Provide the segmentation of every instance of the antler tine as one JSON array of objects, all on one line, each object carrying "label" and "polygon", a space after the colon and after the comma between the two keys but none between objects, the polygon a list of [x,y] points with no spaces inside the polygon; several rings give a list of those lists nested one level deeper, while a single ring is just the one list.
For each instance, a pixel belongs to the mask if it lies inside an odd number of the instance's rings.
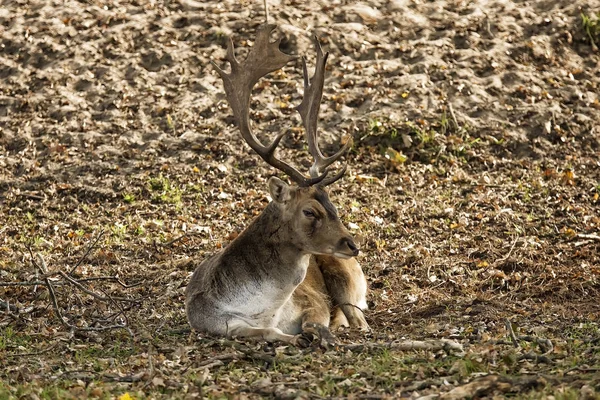
[{"label": "antler tine", "polygon": [[[325,71],[325,67],[329,53],[323,54],[321,46],[317,38],[315,36],[315,44],[317,56],[315,72],[310,80],[306,64],[306,60],[303,56],[304,95],[302,102],[296,109],[300,114],[306,133],[310,153],[314,160],[314,162],[309,171],[312,178],[318,177],[322,174],[327,172],[327,168],[346,153],[352,144],[350,140],[339,150],[333,155],[329,157],[325,157],[320,150],[318,143],[317,127],[319,110],[322,98]],[[325,186],[334,182],[342,177],[347,167],[344,167],[341,172],[328,179],[324,179],[319,185]]]},{"label": "antler tine", "polygon": [[227,51],[227,59],[231,65],[231,73],[226,73],[213,62],[211,62],[222,79],[229,104],[232,110],[242,136],[251,148],[256,152],[269,164],[287,174],[293,181],[302,186],[310,186],[323,181],[327,174],[315,177],[307,178],[292,166],[287,163],[276,158],[274,153],[281,140],[286,133],[279,134],[272,143],[266,146],[261,143],[251,129],[249,111],[250,96],[253,87],[261,78],[269,73],[281,68],[296,57],[285,54],[278,49],[280,41],[270,42],[269,37],[271,32],[275,29],[276,25],[266,24],[258,28],[255,44],[244,61],[240,62],[235,58],[233,40],[229,39]]}]

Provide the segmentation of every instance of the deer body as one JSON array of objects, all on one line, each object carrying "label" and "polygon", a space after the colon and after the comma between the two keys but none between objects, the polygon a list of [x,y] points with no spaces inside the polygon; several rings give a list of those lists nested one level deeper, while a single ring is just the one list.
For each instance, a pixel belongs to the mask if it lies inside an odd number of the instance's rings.
[{"label": "deer body", "polygon": [[[291,188],[277,178],[271,178],[270,184],[273,200],[258,218],[222,252],[200,264],[194,273],[186,290],[186,308],[190,324],[198,330],[220,335],[258,336],[296,343],[299,338],[295,336],[315,327],[322,330],[329,325],[331,310],[325,277],[341,275],[331,267],[339,257],[349,258],[359,253],[352,238],[337,216],[335,209],[322,189],[314,188]],[[366,282],[357,289],[363,289],[358,302],[365,307]],[[323,255],[320,260],[324,270],[319,265],[319,260],[314,254],[331,255],[328,263]],[[359,276],[364,282],[364,276],[358,266]]]},{"label": "deer body", "polygon": [[192,328],[212,334],[261,338],[272,341],[280,340],[298,345],[305,345],[316,337],[326,343],[334,341],[328,326],[353,326],[364,329],[368,327],[361,310],[366,309],[366,282],[363,272],[354,258],[359,252],[352,237],[339,219],[335,208],[323,188],[342,177],[345,167],[336,176],[328,177],[328,167],[345,154],[352,142],[346,143],[334,156],[324,157],[318,146],[317,123],[327,58],[317,41],[317,60],[315,73],[309,81],[305,60],[303,64],[305,90],[302,103],[297,107],[307,135],[309,150],[314,159],[309,179],[293,167],[275,157],[275,150],[284,134],[279,134],[269,146],[263,146],[250,129],[249,104],[251,90],[261,77],[280,68],[293,58],[279,51],[278,42],[270,43],[269,37],[274,25],[265,25],[259,28],[254,46],[243,63],[235,58],[232,41],[228,44],[227,58],[231,65],[231,73],[226,73],[214,64],[223,81],[228,100],[243,138],[266,162],[285,173],[300,186],[294,188],[276,177],[269,178],[269,190],[273,200],[242,234],[220,253],[198,265],[186,289],[186,312]]}]

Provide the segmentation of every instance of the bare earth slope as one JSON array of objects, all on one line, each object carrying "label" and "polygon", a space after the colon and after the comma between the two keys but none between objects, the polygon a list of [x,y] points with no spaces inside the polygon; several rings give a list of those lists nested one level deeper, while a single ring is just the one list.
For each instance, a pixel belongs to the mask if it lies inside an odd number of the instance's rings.
[{"label": "bare earth slope", "polygon": [[[267,204],[266,178],[274,173],[239,138],[218,77],[209,60],[223,64],[227,36],[232,36],[241,58],[252,43],[256,27],[264,21],[262,1],[0,1],[0,398],[54,398],[111,397],[127,393],[136,398],[257,397],[294,398],[431,396],[449,398],[493,396],[592,398],[600,388],[600,57],[591,40],[600,45],[600,25],[587,36],[581,18],[600,12],[598,1],[412,1],[408,0],[322,1],[270,1],[271,20],[278,24],[283,51],[315,59],[310,36],[316,34],[331,54],[320,123],[326,149],[333,151],[344,134],[354,138],[347,177],[331,188],[331,196],[354,234],[362,239],[360,260],[370,283],[370,334],[339,332],[340,342],[366,345],[301,351],[275,345],[204,337],[188,331],[183,308],[183,292],[196,260],[217,251],[241,231]],[[280,156],[305,169],[310,164],[296,110],[303,92],[299,61],[260,82],[252,102],[255,125],[265,139],[287,129]],[[400,351],[396,339],[426,340],[452,339],[463,346],[464,353],[445,349]]]}]

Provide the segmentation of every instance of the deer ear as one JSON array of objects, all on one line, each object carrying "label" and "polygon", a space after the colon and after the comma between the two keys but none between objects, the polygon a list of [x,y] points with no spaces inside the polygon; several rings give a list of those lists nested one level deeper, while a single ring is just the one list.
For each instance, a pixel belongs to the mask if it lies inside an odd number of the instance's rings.
[{"label": "deer ear", "polygon": [[276,177],[271,177],[268,181],[269,188],[270,194],[273,200],[278,203],[285,203],[291,199],[290,189],[289,185],[280,179]]}]

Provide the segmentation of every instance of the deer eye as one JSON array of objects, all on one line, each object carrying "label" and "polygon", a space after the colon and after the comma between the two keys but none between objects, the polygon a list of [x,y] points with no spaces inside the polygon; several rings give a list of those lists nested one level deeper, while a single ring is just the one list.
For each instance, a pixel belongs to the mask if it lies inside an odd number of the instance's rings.
[{"label": "deer eye", "polygon": [[316,216],[316,215],[312,210],[306,209],[307,210],[303,210],[303,213],[306,217],[311,218],[315,218]]}]

